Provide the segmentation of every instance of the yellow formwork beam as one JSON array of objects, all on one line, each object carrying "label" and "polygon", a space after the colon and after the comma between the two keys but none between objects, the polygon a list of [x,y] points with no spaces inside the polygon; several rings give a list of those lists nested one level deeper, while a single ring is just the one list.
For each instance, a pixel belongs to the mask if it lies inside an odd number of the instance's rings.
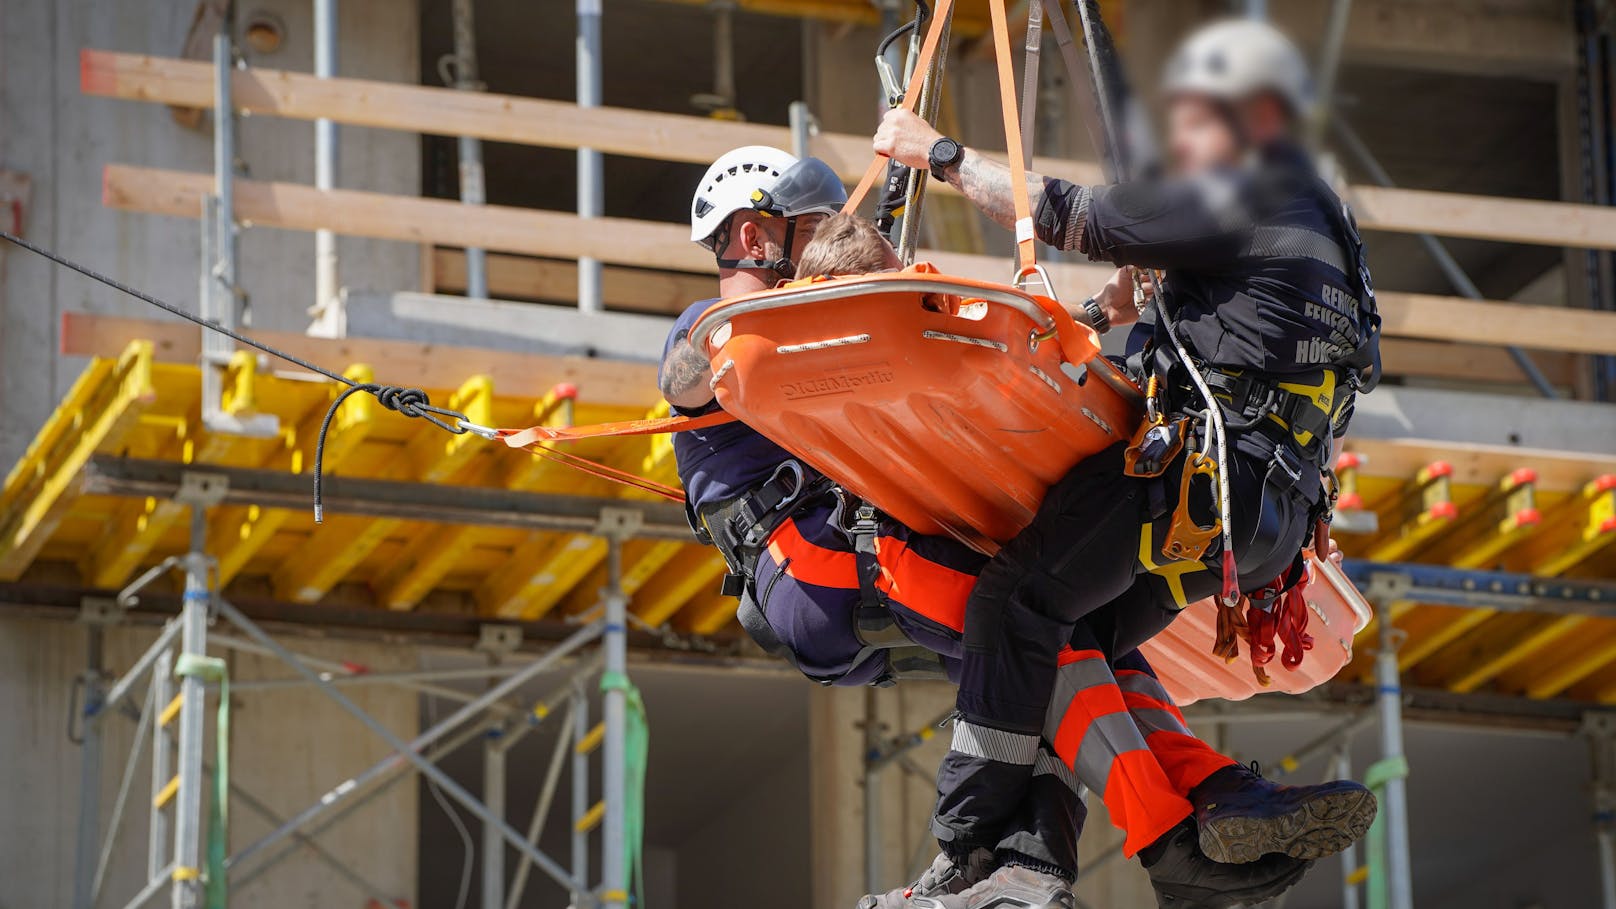
[{"label": "yellow formwork beam", "polygon": [[[532,534],[516,548],[506,566],[486,579],[475,594],[483,613],[532,621],[547,614],[599,566],[607,555],[606,541],[588,534]],[[671,440],[663,436],[626,439],[615,456],[605,462],[618,470],[629,470],[659,483],[677,482]],[[651,499],[651,493],[619,486],[613,490],[623,498]],[[650,418],[667,414],[666,404],[650,411]]]},{"label": "yellow formwork beam", "polygon": [[1530,630],[1497,652],[1483,655],[1449,682],[1447,687],[1454,692],[1467,693],[1475,690],[1502,672],[1535,656],[1587,622],[1589,617],[1581,615],[1568,615],[1552,618]]},{"label": "yellow formwork beam", "polygon": [[1379,561],[1400,561],[1424,548],[1436,535],[1451,524],[1460,514],[1452,496],[1452,466],[1445,462],[1437,461],[1422,467],[1409,487],[1394,504],[1393,511],[1400,513],[1400,524],[1385,537],[1370,548],[1368,558]]},{"label": "yellow formwork beam", "polygon": [[1486,524],[1485,530],[1474,538],[1463,543],[1444,560],[1455,567],[1471,569],[1495,567],[1502,554],[1541,526],[1541,516],[1536,497],[1536,471],[1523,467],[1506,475],[1476,508],[1481,512],[1478,523]]},{"label": "yellow formwork beam", "polygon": [[[120,503],[98,542],[85,553],[82,568],[85,578],[91,586],[102,588],[119,588],[128,580],[161,539],[188,511],[188,507],[170,498],[145,497]],[[143,422],[154,424],[165,437],[157,453],[158,457],[188,464],[195,463],[199,433],[198,414],[194,413],[184,417],[142,418]]]},{"label": "yellow formwork beam", "polygon": [[[697,544],[670,540],[635,540],[624,544],[621,584],[624,593],[632,596],[684,549]],[[607,572],[604,565],[597,565],[564,599],[561,606],[563,612],[574,615],[588,611],[600,603],[600,592],[607,584]]]},{"label": "yellow formwork beam", "polygon": [[1554,698],[1607,666],[1616,664],[1616,621],[1607,620],[1582,626],[1565,641],[1552,660],[1539,660],[1521,664],[1500,675],[1500,688],[1511,691],[1519,691],[1532,699]]},{"label": "yellow formwork beam", "polygon": [[[477,542],[481,529],[463,526],[430,526],[413,538],[400,555],[371,585],[379,604],[394,610],[412,610]],[[497,477],[497,485],[511,489],[529,489],[548,476],[553,463],[534,457],[524,457],[519,455],[486,459],[475,477],[468,477],[466,482],[477,485]],[[570,425],[576,392],[568,386],[563,390],[553,389],[534,407],[531,417],[535,425]],[[494,421],[491,410],[486,414],[475,415],[467,411],[468,420],[486,425]]]},{"label": "yellow formwork beam", "polygon": [[631,611],[646,623],[654,627],[665,623],[686,604],[699,595],[716,591],[728,569],[721,555],[713,548],[692,546],[681,551],[672,561],[635,595],[631,604]]},{"label": "yellow formwork beam", "polygon": [[[404,523],[404,519],[357,516],[337,516],[326,521],[288,558],[272,580],[278,597],[304,603],[316,602]],[[427,423],[410,437],[404,458],[395,458],[380,471],[383,479],[414,479],[421,482],[435,482],[447,479],[468,463],[481,440],[470,434],[451,435]],[[471,422],[487,422],[492,395],[492,382],[484,375],[469,379],[449,400],[448,408],[466,413]]]},{"label": "yellow formwork beam", "polygon": [[15,580],[26,569],[76,497],[85,464],[95,453],[112,451],[156,398],[152,377],[153,345],[147,340],[132,341],[116,361],[94,359],[7,476],[0,503],[0,580]]},{"label": "yellow formwork beam", "polygon": [[[1538,621],[1509,639],[1499,642],[1488,642],[1446,683],[1452,692],[1469,692],[1543,651],[1565,643],[1567,638],[1592,621],[1589,615],[1565,615]],[[1548,577],[1558,576],[1616,539],[1616,477],[1601,477],[1586,485],[1569,507],[1580,510],[1579,528],[1569,547],[1557,548],[1528,566],[1530,573]],[[1461,635],[1495,615],[1492,610],[1472,610],[1476,615],[1466,616],[1447,632],[1448,641],[1457,641]]]},{"label": "yellow formwork beam", "polygon": [[1575,533],[1569,545],[1557,549],[1532,567],[1534,573],[1546,575],[1561,575],[1616,541],[1616,475],[1604,475],[1588,483],[1566,506],[1575,514]]},{"label": "yellow formwork beam", "polygon": [[[229,584],[292,515],[286,509],[268,509],[255,505],[219,506],[210,517],[207,550],[216,560],[219,585]],[[315,439],[330,403],[343,388],[332,384],[328,396],[309,409],[295,425],[281,427],[280,447],[271,453],[260,466],[266,469],[301,474],[311,466]],[[335,468],[358,447],[370,430],[380,407],[372,396],[357,393],[347,399],[334,417],[327,435],[324,460],[326,469]],[[351,366],[343,372],[344,376],[358,383],[374,382],[373,369],[363,364]]]},{"label": "yellow formwork beam", "polygon": [[699,598],[676,613],[674,621],[675,629],[686,634],[710,635],[717,633],[734,620],[739,601],[735,597],[714,594],[704,599]]}]

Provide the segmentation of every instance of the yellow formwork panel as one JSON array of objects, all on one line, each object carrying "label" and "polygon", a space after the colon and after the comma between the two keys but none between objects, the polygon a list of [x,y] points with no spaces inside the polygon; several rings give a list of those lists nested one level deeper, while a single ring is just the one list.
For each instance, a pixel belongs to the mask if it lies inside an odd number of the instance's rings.
[{"label": "yellow formwork panel", "polygon": [[77,492],[83,468],[93,454],[113,450],[157,399],[153,378],[153,348],[149,341],[133,341],[116,361],[96,360],[86,369],[8,475],[0,502],[0,579],[15,580],[24,571],[51,534]]}]

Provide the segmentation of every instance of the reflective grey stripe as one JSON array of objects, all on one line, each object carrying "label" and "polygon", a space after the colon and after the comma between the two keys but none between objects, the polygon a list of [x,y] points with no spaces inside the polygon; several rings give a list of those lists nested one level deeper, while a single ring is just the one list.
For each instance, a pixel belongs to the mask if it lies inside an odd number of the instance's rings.
[{"label": "reflective grey stripe", "polygon": [[1288,257],[1313,259],[1347,275],[1351,275],[1347,263],[1347,256],[1340,243],[1333,237],[1307,228],[1292,226],[1263,226],[1255,230],[1244,254],[1247,258],[1264,257]]},{"label": "reflective grey stripe", "polygon": [[1137,751],[1149,751],[1142,736],[1129,713],[1112,713],[1093,719],[1085,733],[1076,756],[1075,771],[1081,782],[1103,797],[1113,761],[1121,754]]},{"label": "reflective grey stripe", "polygon": [[1165,704],[1174,704],[1173,700],[1159,680],[1147,673],[1139,671],[1125,671],[1117,674],[1118,685],[1124,690],[1144,695]]},{"label": "reflective grey stripe", "polygon": [[1038,747],[1038,737],[1015,733],[972,724],[960,719],[954,723],[951,747],[953,751],[970,756],[1010,764],[1026,766],[1033,765]]},{"label": "reflective grey stripe", "polygon": [[1049,775],[1055,777],[1075,794],[1082,794],[1083,788],[1075,773],[1060,758],[1040,747],[1034,763],[1034,776],[1041,775]]},{"label": "reflective grey stripe", "polygon": [[1160,731],[1171,732],[1189,735],[1193,734],[1171,711],[1159,709],[1130,710],[1131,715],[1140,731],[1147,736],[1152,733]]},{"label": "reflective grey stripe", "polygon": [[1109,666],[1102,658],[1088,658],[1058,666],[1055,686],[1046,716],[1044,732],[1046,738],[1053,740],[1074,700],[1081,691],[1091,688],[1116,683]]}]

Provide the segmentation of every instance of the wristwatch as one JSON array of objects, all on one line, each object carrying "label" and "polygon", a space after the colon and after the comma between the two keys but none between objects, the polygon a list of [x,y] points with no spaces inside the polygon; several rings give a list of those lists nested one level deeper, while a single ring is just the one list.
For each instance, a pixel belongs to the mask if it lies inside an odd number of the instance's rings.
[{"label": "wristwatch", "polygon": [[1083,301],[1082,306],[1088,317],[1089,325],[1098,334],[1105,334],[1110,328],[1109,320],[1102,309],[1092,296]]},{"label": "wristwatch", "polygon": [[946,172],[959,165],[963,159],[965,149],[958,141],[945,136],[937,139],[930,148],[928,155],[930,173],[933,178],[946,182]]}]

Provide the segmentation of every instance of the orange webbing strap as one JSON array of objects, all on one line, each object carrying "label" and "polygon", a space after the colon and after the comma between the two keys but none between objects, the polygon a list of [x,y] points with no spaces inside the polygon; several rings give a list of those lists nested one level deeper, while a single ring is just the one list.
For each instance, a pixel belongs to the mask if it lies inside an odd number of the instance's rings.
[{"label": "orange webbing strap", "polygon": [[683,491],[677,487],[650,480],[637,474],[550,447],[554,443],[571,442],[594,438],[637,436],[677,432],[706,428],[734,421],[733,416],[721,410],[695,417],[677,416],[558,428],[536,426],[523,430],[496,430],[497,437],[510,447],[529,451],[536,455],[595,476],[626,485],[681,503],[686,500]]},{"label": "orange webbing strap", "polygon": [[989,0],[994,53],[997,66],[1001,105],[1016,218],[1015,231],[1019,270],[1025,271],[1036,264],[1035,238],[1027,179],[1026,156],[1022,139],[1007,14],[1003,0]]},{"label": "orange webbing strap", "polygon": [[[919,51],[911,77],[905,88],[902,103],[898,106],[915,113],[920,97],[920,89],[939,47],[941,37],[948,30],[944,27],[952,13],[953,0],[937,0],[926,37]],[[876,155],[871,162],[857,186],[849,196],[842,210],[843,213],[856,213],[864,198],[884,173],[887,161],[884,156]],[[992,4],[1002,0],[990,0]]]}]

